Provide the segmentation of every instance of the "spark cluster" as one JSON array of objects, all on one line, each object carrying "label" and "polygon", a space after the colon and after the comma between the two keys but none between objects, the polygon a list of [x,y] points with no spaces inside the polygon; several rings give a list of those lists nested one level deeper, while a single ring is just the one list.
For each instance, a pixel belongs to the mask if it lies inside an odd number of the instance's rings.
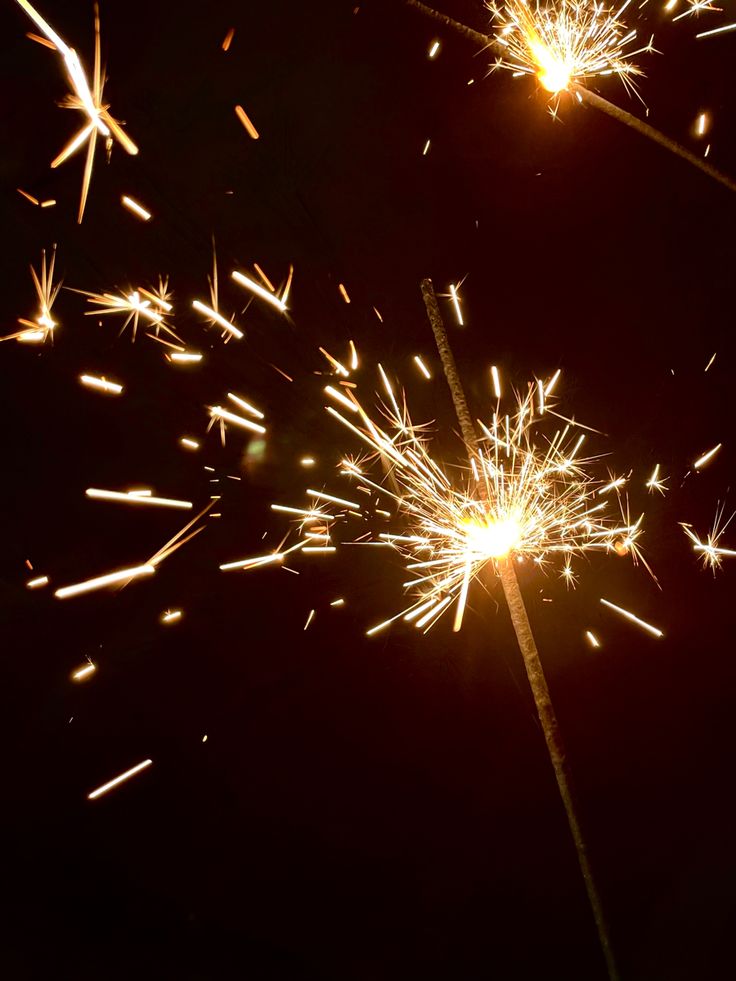
[{"label": "spark cluster", "polygon": [[517,74],[535,75],[546,90],[554,94],[567,90],[572,82],[583,82],[594,76],[615,75],[627,86],[632,88],[631,77],[643,75],[642,71],[632,59],[641,54],[654,52],[652,37],[644,46],[637,46],[637,31],[626,24],[623,15],[632,0],[627,0],[619,8],[605,6],[592,0],[559,0],[545,3],[541,0],[506,0],[500,4],[494,1],[488,5],[494,20],[494,40],[506,49],[507,54],[499,57],[493,67],[507,69]]}]

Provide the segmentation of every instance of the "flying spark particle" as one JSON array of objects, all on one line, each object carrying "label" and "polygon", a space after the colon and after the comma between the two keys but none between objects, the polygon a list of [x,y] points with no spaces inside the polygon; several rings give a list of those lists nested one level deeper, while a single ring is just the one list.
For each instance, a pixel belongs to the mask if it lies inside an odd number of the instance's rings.
[{"label": "flying spark particle", "polygon": [[72,680],[77,681],[82,681],[91,676],[96,670],[96,665],[90,662],[84,666],[74,671],[71,676]]},{"label": "flying spark particle", "polygon": [[231,27],[227,32],[222,42],[221,48],[223,52],[227,52],[231,45],[235,32],[235,28]]},{"label": "flying spark particle", "polygon": [[126,208],[146,222],[150,220],[152,216],[150,212],[132,198],[124,194],[121,198],[121,202]]},{"label": "flying spark particle", "polygon": [[246,130],[249,136],[254,140],[259,140],[259,133],[241,105],[235,105],[235,111],[240,121]]},{"label": "flying spark particle", "polygon": [[588,641],[593,648],[600,648],[600,643],[596,637],[592,632],[588,630],[585,634]]},{"label": "flying spark particle", "polygon": [[713,363],[716,357],[717,353],[718,352],[714,352],[704,370],[706,372],[707,372]]},{"label": "flying spark particle", "polygon": [[179,609],[174,610],[168,610],[162,613],[160,619],[163,624],[168,624],[176,622],[181,619],[183,615],[183,611]]},{"label": "flying spark particle", "polygon": [[282,312],[286,310],[285,300],[268,291],[249,277],[239,271],[236,270],[231,273],[231,277],[238,283],[268,302],[274,306]]},{"label": "flying spark particle", "polygon": [[300,460],[300,465],[303,467],[312,467],[315,463],[315,459],[312,457],[302,457]]},{"label": "flying spark particle", "polygon": [[428,139],[425,144],[422,153],[422,155],[427,155],[428,152],[430,147],[430,139]]},{"label": "flying spark particle", "polygon": [[663,631],[655,627],[626,610],[601,597],[600,602],[604,605],[618,613],[625,618],[641,627],[653,635],[660,638],[663,636]]},{"label": "flying spark particle", "polygon": [[350,298],[344,285],[341,282],[338,286],[339,291],[342,297],[346,304],[350,304]]},{"label": "flying spark particle", "polygon": [[494,395],[497,399],[501,399],[501,389],[499,373],[497,368],[494,364],[491,368],[491,371]]},{"label": "flying spark particle", "polygon": [[191,509],[193,502],[155,497],[148,492],[144,493],[138,492],[120,492],[96,488],[88,488],[85,492],[86,496],[92,499],[114,501],[131,504],[129,503],[168,507],[178,509]]},{"label": "flying spark particle", "polygon": [[96,799],[151,765],[153,761],[151,759],[147,759],[128,770],[89,793],[87,799],[91,800]]},{"label": "flying spark particle", "polygon": [[30,580],[26,582],[26,588],[31,589],[41,588],[49,583],[49,576],[41,576]]},{"label": "flying spark particle", "polygon": [[732,23],[730,24],[721,26],[721,27],[704,32],[695,35],[696,39],[700,39],[736,30],[736,23]]},{"label": "flying spark particle", "polygon": [[80,382],[87,387],[109,394],[113,394],[118,395],[122,393],[123,389],[123,385],[107,380],[104,376],[100,377],[84,374],[80,376]]},{"label": "flying spark particle", "polygon": [[415,355],[413,359],[420,371],[427,380],[431,380],[431,374],[424,363],[422,359],[419,355]]},{"label": "flying spark particle", "polygon": [[156,571],[154,565],[150,563],[121,570],[88,580],[83,582],[58,589],[53,595],[61,599],[102,588],[117,583],[152,574]]},{"label": "flying spark particle", "polygon": [[180,445],[181,445],[187,449],[194,451],[200,449],[200,444],[196,440],[186,437],[181,437],[179,441]]},{"label": "flying spark particle", "polygon": [[699,114],[696,120],[696,133],[699,137],[704,135],[706,131],[708,120],[707,114],[703,112]]},{"label": "flying spark particle", "polygon": [[315,610],[313,608],[309,613],[303,629],[306,631],[313,619],[315,614]]},{"label": "flying spark particle", "polygon": [[336,608],[345,605],[345,601],[344,598],[339,598],[331,602],[330,601],[330,606]]},{"label": "flying spark particle", "polygon": [[693,469],[698,470],[704,466],[715,456],[722,446],[722,444],[720,443],[705,453],[693,463]]},{"label": "flying spark particle", "polygon": [[189,352],[176,352],[166,357],[172,362],[184,364],[187,363],[197,363],[201,361],[203,357],[202,353]]},{"label": "flying spark particle", "polygon": [[440,40],[435,40],[432,44],[430,48],[428,53],[428,57],[430,60],[435,58],[440,48]]},{"label": "flying spark particle", "polygon": [[464,326],[464,322],[461,310],[459,297],[457,292],[457,288],[454,284],[450,284],[450,293],[455,310],[457,321],[459,326]]}]

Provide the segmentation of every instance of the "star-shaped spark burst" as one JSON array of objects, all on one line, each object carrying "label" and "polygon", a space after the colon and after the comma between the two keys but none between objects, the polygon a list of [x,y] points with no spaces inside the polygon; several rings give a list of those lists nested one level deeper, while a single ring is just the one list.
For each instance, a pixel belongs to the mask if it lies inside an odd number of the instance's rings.
[{"label": "star-shaped spark burst", "polygon": [[87,122],[66,145],[51,163],[51,169],[59,166],[86,143],[87,149],[78,214],[78,223],[82,222],[90,185],[98,136],[104,136],[109,153],[114,140],[118,141],[130,155],[138,154],[138,147],[127,135],[120,124],[109,112],[109,105],[103,101],[103,95],[105,79],[101,61],[100,21],[98,5],[94,4],[95,43],[93,77],[91,87],[78,56],[48,24],[27,0],[16,0],[19,4],[63,57],[72,91],[59,103],[62,107],[78,110],[87,118]]},{"label": "star-shaped spark burst", "polygon": [[699,554],[703,567],[711,569],[714,575],[721,566],[723,558],[736,556],[736,550],[721,547],[719,543],[723,535],[736,514],[736,512],[724,521],[725,503],[719,502],[711,529],[704,543],[688,523],[681,522],[684,532],[692,542],[694,551]]},{"label": "star-shaped spark burst", "polygon": [[234,324],[234,314],[231,315],[229,320],[220,313],[219,306],[218,271],[215,248],[213,243],[213,266],[212,275],[207,277],[210,294],[210,306],[197,299],[192,302],[192,307],[205,317],[207,325],[219,327],[222,331],[222,336],[226,344],[231,338],[242,339],[245,334]]},{"label": "star-shaped spark burst", "polygon": [[608,7],[593,0],[559,0],[553,4],[537,0],[506,0],[487,4],[494,18],[494,40],[506,49],[507,54],[497,58],[492,69],[504,68],[520,75],[535,75],[546,90],[554,94],[566,90],[572,82],[584,82],[594,76],[616,75],[628,89],[635,91],[631,76],[640,76],[644,73],[631,59],[640,54],[654,52],[652,37],[646,45],[637,47],[637,32],[626,25],[621,17],[631,0],[616,8]]},{"label": "star-shaped spark burst", "polygon": [[31,343],[43,343],[47,338],[51,338],[53,343],[53,332],[57,324],[51,317],[51,310],[61,287],[61,280],[54,285],[53,280],[56,251],[55,245],[51,253],[50,259],[47,266],[46,251],[42,251],[41,269],[38,273],[31,265],[30,270],[38,302],[38,311],[34,320],[18,318],[18,323],[22,325],[24,329],[2,337],[0,341],[15,339],[20,342]]},{"label": "star-shaped spark burst", "polygon": [[[126,318],[119,332],[119,336],[132,324],[132,342],[136,339],[139,324],[141,320],[153,326],[154,334],[146,333],[147,337],[181,351],[185,349],[184,344],[165,319],[173,313],[173,308],[169,300],[171,294],[168,290],[168,279],[159,278],[158,289],[140,287],[116,293],[98,293],[77,289],[72,291],[86,296],[89,303],[97,309],[85,311],[85,316],[114,315],[125,315]],[[165,341],[159,335],[162,330],[169,336],[174,338],[177,344]]]}]

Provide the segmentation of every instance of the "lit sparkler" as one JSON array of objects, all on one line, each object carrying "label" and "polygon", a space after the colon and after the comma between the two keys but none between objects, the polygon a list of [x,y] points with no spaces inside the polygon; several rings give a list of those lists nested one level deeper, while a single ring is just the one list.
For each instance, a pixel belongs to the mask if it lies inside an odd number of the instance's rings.
[{"label": "lit sparkler", "polygon": [[646,45],[637,47],[637,32],[626,25],[622,17],[631,0],[616,8],[605,7],[592,0],[560,0],[554,3],[545,3],[540,0],[505,0],[505,2],[488,4],[496,25],[495,40],[507,52],[497,58],[492,67],[507,69],[517,74],[534,75],[545,89],[553,94],[567,90],[572,82],[583,82],[592,77],[615,75],[628,87],[633,87],[630,78],[644,74],[632,59],[638,55],[654,51],[652,39]]}]

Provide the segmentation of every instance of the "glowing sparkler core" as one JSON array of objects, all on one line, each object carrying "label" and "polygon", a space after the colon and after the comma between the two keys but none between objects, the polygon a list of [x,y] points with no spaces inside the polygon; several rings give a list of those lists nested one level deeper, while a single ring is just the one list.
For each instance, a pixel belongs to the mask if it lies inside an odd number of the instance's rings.
[{"label": "glowing sparkler core", "polygon": [[510,514],[495,518],[489,516],[484,519],[471,518],[463,520],[461,524],[466,536],[466,549],[469,557],[480,559],[502,558],[506,556],[521,543],[523,532],[517,514]]},{"label": "glowing sparkler core", "polygon": [[501,3],[488,3],[497,28],[494,39],[508,51],[508,58],[500,57],[492,67],[507,69],[520,74],[533,74],[547,91],[554,94],[567,90],[573,81],[582,81],[593,76],[617,75],[626,86],[630,76],[644,74],[630,59],[641,53],[653,51],[652,41],[636,50],[630,50],[637,35],[636,30],[628,28],[620,18],[631,0],[627,0],[617,10],[590,0],[560,0],[546,3],[541,0],[505,0]]}]

